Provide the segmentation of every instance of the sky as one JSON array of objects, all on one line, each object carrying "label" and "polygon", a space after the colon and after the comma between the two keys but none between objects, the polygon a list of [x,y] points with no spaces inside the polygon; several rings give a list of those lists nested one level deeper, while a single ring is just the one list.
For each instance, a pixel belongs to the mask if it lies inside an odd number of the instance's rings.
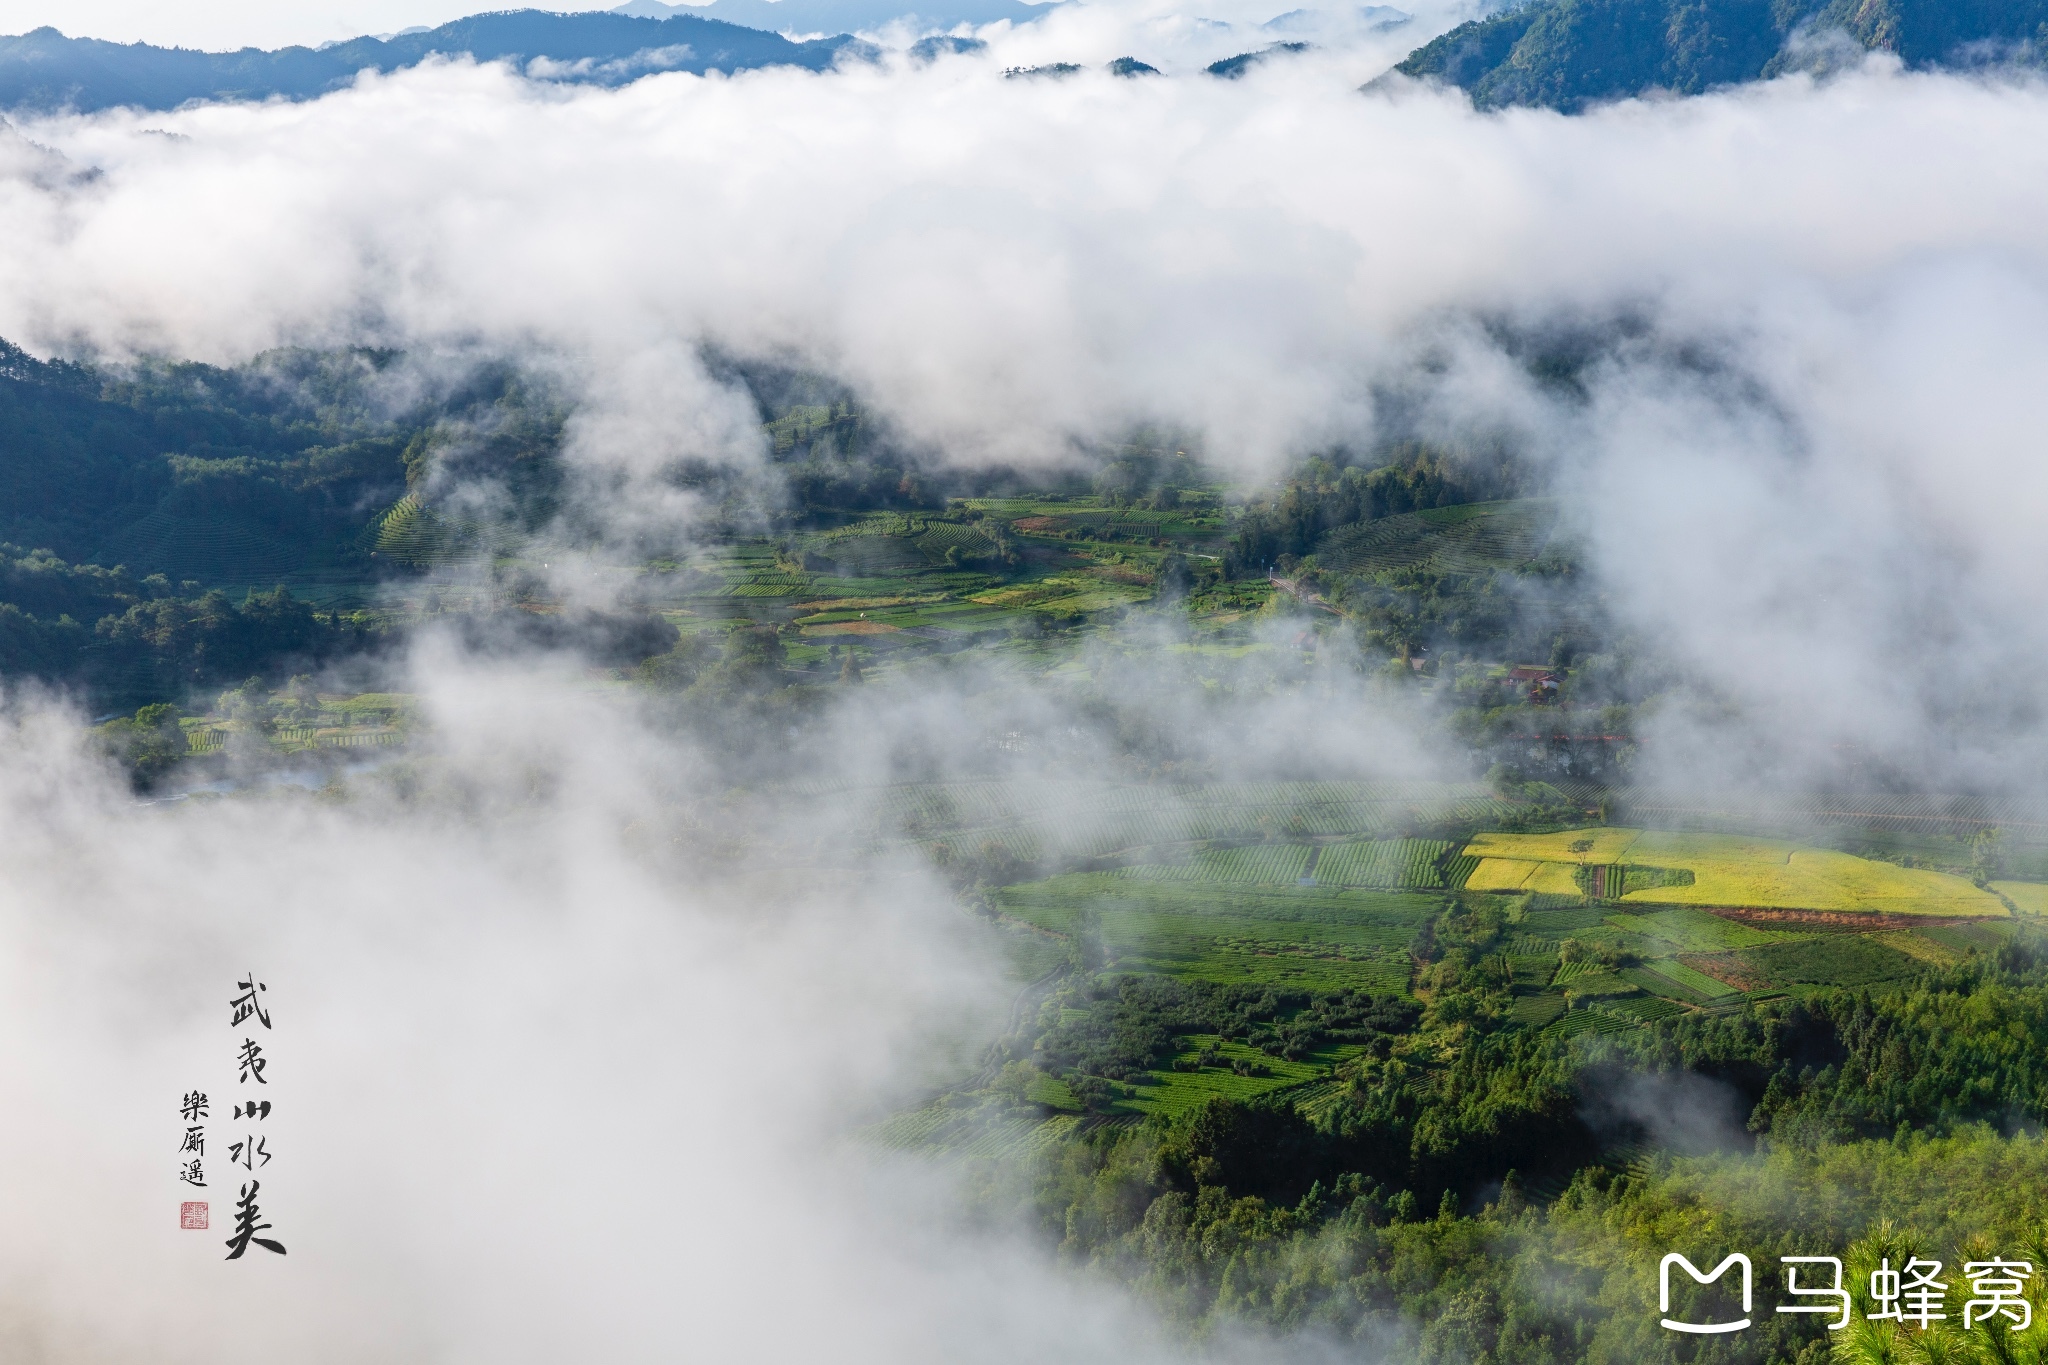
[{"label": "sky", "polygon": [[[441,23],[494,8],[487,0],[227,0],[167,5],[134,0],[0,0],[0,34],[17,34],[48,24],[71,36],[218,50],[308,45]],[[1173,49],[1194,42],[1203,62],[1246,49],[1244,31],[1278,14],[1302,7],[1283,0],[1215,0],[1196,15],[1167,0],[1113,0],[1086,6],[1086,16],[1066,15],[1066,26],[1095,32],[1116,31],[1159,60],[1176,55]],[[1449,22],[1440,16],[1460,17],[1469,0],[1429,0],[1405,7],[1421,21],[1402,32],[1403,43],[1388,43],[1390,62]],[[614,8],[581,0],[532,6],[565,12]],[[1330,42],[1331,34],[1317,33],[1318,42]],[[1253,35],[1258,42],[1270,41],[1271,35]]]},{"label": "sky", "polygon": [[[465,0],[168,0],[0,0],[0,33],[16,34],[51,25],[70,36],[219,50],[251,46],[272,48],[296,44],[308,45],[422,25],[433,26],[480,11],[509,7]],[[613,8],[613,4],[591,4],[584,0],[552,0],[536,7],[565,12]]]}]

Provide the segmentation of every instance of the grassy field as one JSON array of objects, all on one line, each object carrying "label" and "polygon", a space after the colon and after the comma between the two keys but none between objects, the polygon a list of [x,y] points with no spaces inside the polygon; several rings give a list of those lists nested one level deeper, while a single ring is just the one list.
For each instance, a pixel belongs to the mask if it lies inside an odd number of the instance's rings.
[{"label": "grassy field", "polygon": [[1762,945],[1782,940],[1783,934],[1754,927],[1690,908],[1675,907],[1639,913],[1610,913],[1604,917],[1605,923],[1663,943],[1678,951],[1708,952]]},{"label": "grassy field", "polygon": [[2011,881],[1997,881],[1990,883],[1992,890],[2006,897],[2023,912],[2036,915],[2048,915],[2048,884]]},{"label": "grassy field", "polygon": [[[1168,1068],[1147,1072],[1135,1087],[1136,1094],[1117,1103],[1111,1112],[1143,1114],[1173,1114],[1199,1106],[1215,1095],[1242,1100],[1314,1081],[1328,1074],[1331,1068],[1361,1051],[1354,1045],[1334,1045],[1315,1050],[1299,1062],[1277,1058],[1240,1043],[1223,1040],[1212,1033],[1184,1037],[1184,1046],[1173,1060],[1184,1063],[1194,1062],[1206,1048],[1215,1047],[1224,1059],[1224,1066],[1211,1065],[1194,1072]],[[1227,1065],[1233,1060],[1265,1067],[1270,1076],[1239,1075]]]},{"label": "grassy field", "polygon": [[1487,834],[1476,836],[1463,851],[1483,859],[1468,888],[1493,890],[1550,889],[1536,884],[1540,867],[1554,868],[1553,881],[1576,866],[1600,864],[1681,870],[1692,874],[1692,884],[1631,889],[1622,899],[1627,903],[1668,904],[1995,917],[2009,914],[1999,897],[1959,877],[1781,841],[1718,834],[1602,829],[1533,835]]}]

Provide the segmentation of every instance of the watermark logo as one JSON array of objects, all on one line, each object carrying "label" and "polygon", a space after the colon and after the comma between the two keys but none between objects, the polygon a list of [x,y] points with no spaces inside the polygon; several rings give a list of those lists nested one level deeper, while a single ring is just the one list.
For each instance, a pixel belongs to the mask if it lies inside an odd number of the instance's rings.
[{"label": "watermark logo", "polygon": [[[1830,1331],[1845,1329],[1851,1320],[1853,1305],[1850,1293],[1843,1285],[1843,1263],[1838,1257],[1795,1256],[1780,1258],[1787,1268],[1787,1291],[1795,1297],[1824,1298],[1832,1302],[1809,1305],[1778,1306],[1775,1311],[1779,1313],[1804,1314],[1839,1313],[1839,1320],[1827,1325]],[[1827,1286],[1802,1286],[1798,1283],[1800,1265],[1825,1265],[1831,1269],[1831,1281]]]},{"label": "watermark logo", "polygon": [[[1691,1334],[1725,1334],[1752,1327],[1752,1263],[1746,1255],[1736,1251],[1705,1273],[1681,1253],[1665,1254],[1659,1268],[1660,1323],[1666,1330]],[[1933,1324],[1948,1322],[1949,1283],[1942,1278],[1943,1262],[1914,1256],[1897,1269],[1886,1256],[1868,1276],[1866,1320],[1911,1325],[1925,1333]],[[1961,1316],[1964,1329],[2002,1324],[2015,1333],[2031,1327],[2033,1308],[2024,1291],[2035,1270],[2031,1262],[2001,1257],[1964,1263],[1963,1274],[1971,1283]],[[1776,1314],[1829,1314],[1828,1332],[1849,1328],[1857,1306],[1845,1279],[1844,1261],[1834,1256],[1780,1256],[1786,1275],[1786,1295],[1795,1301],[1774,1307]],[[1703,1323],[1681,1321],[1670,1317],[1674,1266],[1702,1286],[1719,1282],[1731,1269],[1739,1271],[1741,1319]]]},{"label": "watermark logo", "polygon": [[[1695,1334],[1718,1334],[1739,1331],[1751,1327],[1752,1281],[1752,1266],[1748,1256],[1733,1252],[1711,1271],[1704,1273],[1682,1254],[1670,1253],[1661,1260],[1659,1274],[1659,1304],[1662,1326],[1673,1331]],[[1696,1282],[1703,1285],[1714,1283],[1732,1267],[1739,1267],[1741,1308],[1745,1316],[1738,1320],[1720,1323],[1702,1324],[1679,1322],[1668,1316],[1671,1310],[1671,1272],[1674,1266],[1680,1267]]]}]

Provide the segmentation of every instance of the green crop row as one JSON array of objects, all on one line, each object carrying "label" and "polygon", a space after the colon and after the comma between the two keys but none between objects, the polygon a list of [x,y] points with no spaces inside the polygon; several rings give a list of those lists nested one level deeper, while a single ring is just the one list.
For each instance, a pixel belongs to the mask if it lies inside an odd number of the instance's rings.
[{"label": "green crop row", "polygon": [[1687,1006],[1671,999],[1653,995],[1646,995],[1621,999],[1600,1001],[1593,1006],[1594,1011],[1615,1013],[1628,1018],[1647,1022],[1686,1012]]},{"label": "green crop row", "polygon": [[1900,979],[1920,969],[1922,964],[1870,938],[1859,934],[1832,934],[1743,950],[1741,957],[1763,971],[1771,979],[1785,985],[1856,986]]},{"label": "green crop row", "polygon": [[1334,845],[1323,849],[1314,866],[1314,879],[1320,884],[1420,888],[1440,888],[1444,882],[1437,865],[1451,845],[1440,841],[1389,839]]},{"label": "green crop row", "polygon": [[1681,962],[1669,959],[1660,959],[1651,964],[1653,970],[1677,984],[1709,1000],[1728,998],[1741,993],[1735,988]]},{"label": "green crop row", "polygon": [[1623,968],[1616,974],[1624,981],[1650,994],[1691,1004],[1704,1003],[1709,997],[1681,984],[1671,977],[1649,967]]},{"label": "green crop row", "polygon": [[1517,997],[1509,1008],[1507,1016],[1510,1020],[1531,1028],[1541,1028],[1553,1022],[1565,1012],[1565,1002],[1562,996],[1553,991]]},{"label": "green crop row", "polygon": [[1306,845],[1276,844],[1205,851],[1183,865],[1145,865],[1124,869],[1127,876],[1145,880],[1239,883],[1289,883],[1298,881],[1305,871],[1310,851]]},{"label": "green crop row", "polygon": [[1705,952],[1762,945],[1782,940],[1783,935],[1759,929],[1700,910],[1683,906],[1646,913],[1608,913],[1605,918],[1613,926],[1661,940],[1682,951]]},{"label": "green crop row", "polygon": [[1475,857],[1460,854],[1445,861],[1442,877],[1442,884],[1451,889],[1463,889],[1478,866],[1481,860]]},{"label": "green crop row", "polygon": [[1624,1018],[1604,1010],[1588,1009],[1575,1009],[1563,1014],[1544,1031],[1566,1037],[1570,1037],[1585,1033],[1604,1033],[1623,1032],[1636,1025]]}]

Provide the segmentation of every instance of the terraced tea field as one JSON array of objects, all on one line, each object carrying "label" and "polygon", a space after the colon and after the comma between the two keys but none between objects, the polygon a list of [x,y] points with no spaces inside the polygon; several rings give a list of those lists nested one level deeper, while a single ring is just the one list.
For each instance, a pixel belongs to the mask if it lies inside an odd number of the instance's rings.
[{"label": "terraced tea field", "polygon": [[1124,876],[1146,880],[1284,884],[1296,882],[1303,877],[1308,866],[1312,850],[1305,845],[1257,845],[1249,847],[1205,851],[1186,864],[1148,864],[1124,869]]},{"label": "terraced tea field", "polygon": [[[1423,782],[1254,782],[1151,785],[1071,781],[908,784],[860,794],[861,806],[874,812],[863,838],[898,837],[955,852],[994,844],[1027,861],[1131,856],[1158,870],[1130,874],[1141,879],[1294,881],[1307,874],[1321,885],[1455,887],[1465,866],[1447,856],[1440,876],[1426,867],[1444,846],[1372,838],[1434,819],[1489,819],[1505,807],[1483,784]],[[1227,852],[1189,852],[1189,846],[1212,842],[1243,845]],[[1311,866],[1306,840],[1326,840]],[[805,796],[829,797],[831,788],[801,788]]]},{"label": "terraced tea field", "polygon": [[1697,909],[1673,907],[1668,909],[1638,913],[1612,913],[1604,917],[1605,923],[1655,941],[1680,952],[1713,952],[1761,945],[1781,940],[1782,936]]},{"label": "terraced tea field", "polygon": [[[1416,963],[1434,935],[1461,934],[1470,923],[1499,925],[1474,960],[1485,976],[1478,1028],[1538,1031],[1558,1038],[1625,1032],[1679,1016],[1835,988],[1888,988],[1995,950],[2014,930],[2004,898],[2033,905],[2036,884],[2010,880],[1987,892],[1957,877],[1765,837],[1607,827],[1536,834],[1481,832],[1459,842],[1375,834],[1398,822],[1414,827],[1419,810],[1484,812],[1476,790],[1345,783],[1111,785],[967,783],[894,789],[885,819],[928,847],[976,830],[1070,856],[1095,844],[1119,846],[1103,867],[1017,881],[991,893],[1001,919],[1036,945],[1034,963],[1083,963],[1085,970],[1301,992],[1352,992],[1411,998],[1429,1029],[1443,989],[1430,983],[1440,951]],[[1285,1061],[1248,1045],[1205,1034],[1180,1037],[1173,1057],[1090,1094],[1098,1122],[1184,1112],[1215,1096],[1334,1096],[1349,1045]],[[927,1118],[974,1150],[1036,1140],[1029,1124],[984,1132],[938,1115]],[[1079,1112],[1077,1093],[1047,1078],[1031,1091],[1039,1105]],[[1092,824],[1108,834],[1089,842],[1074,833]],[[1459,905],[1482,916],[1438,918]]]},{"label": "terraced tea field", "polygon": [[[1338,1045],[1317,1049],[1299,1062],[1274,1057],[1243,1044],[1224,1040],[1211,1033],[1185,1036],[1185,1046],[1172,1061],[1183,1066],[1193,1064],[1207,1049],[1214,1048],[1224,1062],[1186,1071],[1172,1066],[1146,1073],[1134,1087],[1136,1094],[1119,1102],[1111,1112],[1174,1114],[1197,1107],[1216,1095],[1242,1100],[1312,1083],[1328,1075],[1331,1069],[1361,1051],[1356,1045]],[[1239,1074],[1228,1065],[1234,1061],[1269,1072],[1265,1076]]]},{"label": "terraced tea field", "polygon": [[1226,984],[1268,983],[1312,990],[1365,989],[1381,993],[1406,991],[1410,968],[1405,948],[1437,908],[1436,900],[1421,896],[1274,885],[1158,881],[1112,873],[1082,873],[1001,888],[997,901],[1006,915],[1060,935],[1097,931],[1112,970],[1153,973]]},{"label": "terraced tea field", "polygon": [[1530,499],[1465,505],[1391,516],[1342,528],[1326,535],[1315,547],[1316,562],[1343,573],[1364,574],[1397,569],[1424,568],[1439,572],[1483,572],[1536,560],[1553,539],[1560,511],[1553,500]]},{"label": "terraced tea field", "polygon": [[1390,839],[1330,845],[1321,849],[1313,865],[1313,879],[1317,885],[1426,889],[1446,886],[1441,865],[1453,846],[1440,840]]},{"label": "terraced tea field", "polygon": [[[791,666],[810,669],[848,648],[884,670],[921,656],[970,649],[1002,649],[1027,659],[1071,656],[1074,633],[1105,629],[1127,608],[1151,601],[1160,560],[1174,550],[1214,555],[1227,529],[1217,490],[1191,489],[1186,506],[1168,510],[1108,506],[1094,497],[967,499],[930,511],[814,512],[802,526],[775,539],[736,540],[690,566],[653,565],[635,589],[686,632],[731,619],[796,627],[784,641]],[[1190,612],[1198,622],[1234,615],[1196,605]],[[1245,648],[1270,648],[1246,635]],[[1267,592],[1263,581],[1244,590]]]}]

